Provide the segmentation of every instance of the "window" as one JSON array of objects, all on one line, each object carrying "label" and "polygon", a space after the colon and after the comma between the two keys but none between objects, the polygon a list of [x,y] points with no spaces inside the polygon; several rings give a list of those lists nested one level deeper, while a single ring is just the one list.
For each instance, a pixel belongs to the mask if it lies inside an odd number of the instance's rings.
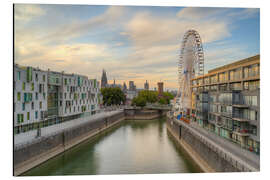
[{"label": "window", "polygon": [[22,90],[25,90],[25,82],[23,82],[22,85]]},{"label": "window", "polygon": [[17,114],[17,123],[19,124],[24,122],[24,115],[22,114]]},{"label": "window", "polygon": [[22,103],[22,111],[26,110],[25,109],[25,103]]},{"label": "window", "polygon": [[36,93],[36,100],[38,100],[38,93]]},{"label": "window", "polygon": [[46,95],[46,93],[43,93],[43,97],[45,101]]},{"label": "window", "polygon": [[42,108],[42,102],[40,102],[39,107],[40,108]]},{"label": "window", "polygon": [[64,99],[66,99],[66,92],[64,95]]},{"label": "window", "polygon": [[45,82],[45,75],[43,75],[43,82]]},{"label": "window", "polygon": [[31,86],[31,90],[34,91],[34,83],[32,83]]},{"label": "window", "polygon": [[35,76],[35,80],[38,81],[38,74],[36,72]]},{"label": "window", "polygon": [[20,122],[20,114],[17,114],[17,124],[21,123]]},{"label": "window", "polygon": [[34,102],[32,102],[31,105],[32,111],[34,108]]},{"label": "window", "polygon": [[19,91],[17,94],[17,101],[20,101],[21,99],[21,93]]},{"label": "window", "polygon": [[250,110],[250,120],[257,120],[256,114],[257,115],[256,111],[252,110]]},{"label": "window", "polygon": [[17,79],[20,80],[21,78],[20,79],[21,75],[20,77],[20,71],[17,71]]},{"label": "window", "polygon": [[27,112],[27,120],[30,120],[30,112]]},{"label": "window", "polygon": [[244,67],[244,78],[248,78],[249,67]]},{"label": "window", "polygon": [[64,82],[64,84],[67,85],[67,79],[65,77]]},{"label": "window", "polygon": [[35,119],[38,119],[38,111],[35,111]]}]

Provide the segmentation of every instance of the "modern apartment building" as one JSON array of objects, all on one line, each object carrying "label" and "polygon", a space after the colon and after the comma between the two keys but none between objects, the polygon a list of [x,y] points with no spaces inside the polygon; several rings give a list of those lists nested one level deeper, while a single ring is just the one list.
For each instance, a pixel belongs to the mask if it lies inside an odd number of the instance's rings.
[{"label": "modern apartment building", "polygon": [[96,113],[99,109],[99,83],[94,79],[89,79],[85,76],[73,74],[65,74],[64,72],[44,71],[37,68],[15,65],[14,68],[14,133],[16,134],[39,128],[44,127],[85,116],[89,116]]},{"label": "modern apartment building", "polygon": [[259,154],[260,150],[260,54],[252,57],[235,62],[209,71],[205,75],[197,77],[191,80],[192,86],[191,85],[192,93],[192,112],[191,117],[192,121],[196,122],[201,126],[214,133],[238,144],[242,147]]}]

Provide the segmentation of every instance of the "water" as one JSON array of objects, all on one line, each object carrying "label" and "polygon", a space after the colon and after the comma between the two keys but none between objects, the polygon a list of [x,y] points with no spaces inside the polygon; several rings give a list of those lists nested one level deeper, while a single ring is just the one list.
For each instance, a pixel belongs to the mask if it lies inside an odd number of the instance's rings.
[{"label": "water", "polygon": [[23,174],[28,176],[59,175],[82,175],[105,174],[147,174],[170,173],[184,173],[199,172],[198,168],[196,167],[168,133],[166,127],[165,119],[157,119],[155,120],[147,120],[125,121],[113,128],[102,133],[93,138],[53,158]]}]

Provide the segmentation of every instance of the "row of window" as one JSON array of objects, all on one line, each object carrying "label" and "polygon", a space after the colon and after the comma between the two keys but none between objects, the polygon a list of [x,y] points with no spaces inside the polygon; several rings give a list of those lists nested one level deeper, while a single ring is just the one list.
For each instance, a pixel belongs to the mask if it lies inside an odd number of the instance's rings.
[{"label": "row of window", "polygon": [[[75,93],[74,92],[73,97],[75,100],[81,97],[82,98],[80,99],[85,99],[87,97],[87,93],[81,93],[81,95],[80,97],[80,93]],[[86,99],[93,99],[97,96],[95,94],[88,92],[88,98]],[[64,99],[67,99],[67,93],[64,93]],[[69,93],[69,99],[72,99],[72,93]],[[60,95],[60,99],[62,99],[63,93],[58,94]]]},{"label": "row of window", "polygon": [[[75,100],[68,101],[70,100],[64,101],[63,102],[66,102],[66,107],[73,106],[75,101],[75,105],[78,105],[79,104],[79,105],[92,102],[97,102],[97,99],[93,99],[89,100],[88,98],[88,100],[84,100],[80,99],[79,103],[78,102],[77,100],[73,101]],[[61,107],[63,103],[62,103],[61,99],[59,102],[60,107]]]},{"label": "row of window", "polygon": [[[32,93],[23,93],[24,97],[24,102],[27,102],[32,101]],[[21,92],[17,92],[17,101],[21,101],[21,97],[22,93]],[[38,95],[40,94],[36,93],[35,94],[35,100],[39,100]],[[46,100],[46,93],[43,93],[43,99]]]},{"label": "row of window", "polygon": [[[24,122],[24,114],[17,114],[17,124],[20,124]],[[26,120],[30,120],[30,112],[27,112],[26,116]],[[38,119],[38,111],[35,111],[35,119]]]},{"label": "row of window", "polygon": [[[77,111],[78,113],[81,109],[81,112],[85,112],[87,110],[94,110],[94,107],[96,106],[92,105],[90,106],[89,104],[88,107],[85,105],[83,106],[80,107],[79,105],[77,109],[79,110]],[[66,105],[65,109],[65,113],[67,113],[67,109],[69,109],[69,113],[72,113],[71,108],[72,107],[67,107]],[[73,110],[73,112],[76,112],[76,109],[74,105]]]},{"label": "row of window", "polygon": [[[25,109],[25,103],[23,101],[22,106],[22,111],[26,110]],[[34,110],[34,102],[32,102],[31,105],[31,109]],[[39,107],[41,110],[42,106],[42,102],[39,102]]]},{"label": "row of window", "polygon": [[238,80],[242,78],[254,77],[255,76],[259,75],[259,73],[260,69],[259,64],[254,64],[256,65],[253,65],[246,67],[243,68],[243,72],[242,73],[241,68],[234,69],[229,71],[229,75],[228,77],[228,72],[225,72],[210,76],[211,77],[206,77],[202,79],[194,80],[192,82],[193,85],[200,85],[212,83],[223,82],[230,80]]},{"label": "row of window", "polygon": [[79,87],[72,86],[68,86],[67,85],[66,90],[67,92],[71,91],[70,92],[80,91],[79,92],[84,91],[88,91],[92,88],[90,87],[84,87],[86,86],[82,87],[78,86]]},{"label": "row of window", "polygon": [[[21,80],[21,71],[17,71],[17,80]],[[37,73],[35,73],[35,81],[38,81],[39,77],[38,79],[39,74]],[[44,75],[42,75],[42,79],[44,83],[46,80],[46,76]]]}]

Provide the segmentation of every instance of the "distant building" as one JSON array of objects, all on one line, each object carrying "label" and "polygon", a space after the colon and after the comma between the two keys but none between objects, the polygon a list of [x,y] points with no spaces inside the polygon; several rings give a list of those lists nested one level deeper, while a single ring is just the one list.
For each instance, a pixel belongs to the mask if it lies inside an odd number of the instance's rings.
[{"label": "distant building", "polygon": [[122,88],[123,92],[125,92],[127,91],[127,87],[125,81],[123,84],[123,90]]},{"label": "distant building", "polygon": [[144,84],[144,88],[145,90],[149,90],[149,84],[146,79],[146,82]]},{"label": "distant building", "polygon": [[101,88],[102,88],[106,87],[108,83],[107,80],[106,71],[103,69],[101,80]]},{"label": "distant building", "polygon": [[134,81],[129,81],[129,90],[132,91],[136,91],[136,87],[134,83]]},{"label": "distant building", "polygon": [[163,90],[164,92],[163,86],[163,82],[159,82],[157,83],[158,87],[158,94],[159,98],[161,96],[163,96]]}]

